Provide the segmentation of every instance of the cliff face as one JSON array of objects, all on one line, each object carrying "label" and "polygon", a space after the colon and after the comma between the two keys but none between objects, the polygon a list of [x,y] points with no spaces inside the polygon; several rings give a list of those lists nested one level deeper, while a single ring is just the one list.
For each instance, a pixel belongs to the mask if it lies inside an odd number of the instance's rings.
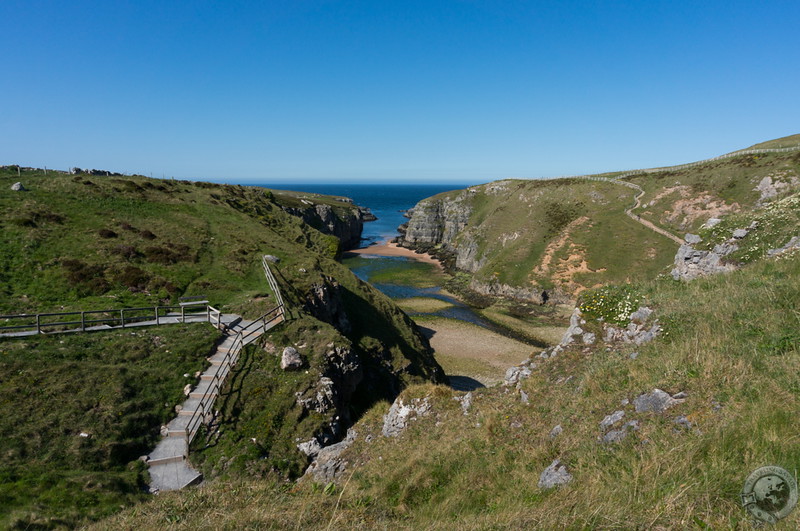
[{"label": "cliff face", "polygon": [[304,222],[326,234],[333,235],[340,240],[342,250],[357,248],[360,244],[364,221],[373,221],[375,217],[366,209],[352,205],[335,208],[327,204],[308,204],[301,208],[282,206],[283,210],[290,214],[301,218]]},{"label": "cliff face", "polygon": [[436,250],[451,255],[455,260],[455,266],[459,269],[472,272],[478,271],[482,264],[482,259],[478,255],[478,246],[471,233],[465,232],[473,210],[467,199],[468,192],[464,191],[453,197],[424,199],[408,212],[410,219],[399,242],[402,246],[423,250]]}]

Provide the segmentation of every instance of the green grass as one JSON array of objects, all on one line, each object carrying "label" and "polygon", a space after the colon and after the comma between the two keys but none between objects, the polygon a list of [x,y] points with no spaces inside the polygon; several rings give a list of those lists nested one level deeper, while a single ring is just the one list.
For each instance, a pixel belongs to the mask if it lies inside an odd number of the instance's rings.
[{"label": "green grass", "polygon": [[402,309],[407,312],[414,313],[434,313],[454,306],[453,304],[439,299],[424,297],[412,297],[414,298],[400,299],[395,300],[395,303]]},{"label": "green grass", "polygon": [[[445,255],[454,255],[471,245],[477,245],[475,280],[486,285],[500,284],[537,291],[544,290],[561,299],[572,299],[583,290],[605,284],[648,279],[669,270],[678,244],[625,216],[625,210],[633,205],[636,190],[610,183],[568,178],[536,181],[505,180],[438,195],[423,201],[421,209],[438,201],[459,202],[470,210],[469,221],[453,242],[441,245],[437,249]],[[710,217],[753,210],[761,195],[755,188],[765,176],[787,183],[800,176],[800,152],[743,155],[709,162],[687,168],[632,175],[626,179],[645,189],[641,207],[634,213],[679,236],[697,230]],[[797,143],[795,136],[775,141],[766,147]],[[616,177],[622,171],[599,176]]]},{"label": "green grass", "polygon": [[[377,401],[391,398],[407,385],[444,378],[427,342],[407,316],[387,298],[335,261],[340,243],[283,210],[301,199],[259,188],[149,179],[137,176],[115,178],[23,171],[18,179],[15,168],[0,168],[0,187],[21,180],[29,191],[0,196],[0,312],[12,313],[115,308],[173,303],[184,295],[204,295],[221,311],[255,318],[276,305],[259,263],[263,254],[276,255],[281,261],[272,267],[293,319],[264,338],[282,347],[307,343],[307,372],[286,373],[277,368],[278,358],[251,346],[217,406],[222,412],[221,429],[197,441],[196,455],[207,476],[293,478],[303,470],[308,460],[296,450],[297,437],[306,440],[326,429],[336,416],[356,418]],[[169,419],[188,379],[181,376],[203,367],[206,348],[194,362],[170,365],[159,357],[184,350],[153,351],[154,336],[169,337],[163,330],[54,336],[3,342],[3,361],[14,364],[0,378],[4,401],[4,459],[21,465],[4,465],[1,505],[8,525],[74,526],[86,519],[96,519],[143,499],[144,469],[133,460],[152,449],[161,423]],[[320,376],[336,369],[325,354],[329,343],[349,349],[362,374],[340,406],[322,415],[303,412],[296,403],[296,393],[311,393]],[[64,391],[68,408],[47,412],[44,399]],[[343,215],[356,208],[334,200],[315,197],[314,202],[334,202]],[[204,327],[201,342],[209,346],[216,334]],[[26,348],[35,364],[24,365]],[[185,338],[186,349],[197,342]],[[93,436],[79,437],[82,429]],[[325,320],[341,327],[335,331]],[[13,410],[23,396],[23,406]]]},{"label": "green grass", "polygon": [[0,414],[3,419],[0,432],[0,527],[48,525],[74,526],[88,519],[95,520],[117,511],[120,507],[145,498],[144,487],[149,479],[145,467],[137,459],[151,451],[160,437],[159,426],[174,417],[174,406],[182,402],[184,385],[195,381],[191,375],[207,366],[206,358],[218,336],[207,323],[84,334],[69,334],[0,340]]},{"label": "green grass", "polygon": [[[356,427],[360,437],[344,456],[351,466],[332,495],[308,485],[285,489],[261,483],[217,483],[193,494],[156,500],[103,524],[106,528],[156,524],[170,515],[179,519],[181,528],[221,526],[244,522],[251,526],[325,528],[330,522],[339,527],[422,529],[613,528],[692,528],[703,524],[715,529],[749,528],[749,518],[737,497],[749,472],[770,463],[794,471],[800,466],[795,417],[800,408],[799,342],[800,258],[757,263],[741,271],[686,283],[662,279],[638,284],[637,289],[668,332],[650,344],[637,347],[638,359],[627,357],[635,347],[598,345],[588,353],[577,347],[547,361],[539,361],[533,375],[522,384],[531,404],[523,404],[516,393],[500,388],[476,391],[469,414],[465,416],[449,389],[429,386],[408,389],[408,396],[431,396],[433,414],[413,421],[399,438],[380,438],[381,417],[389,405],[376,405]],[[620,404],[656,387],[672,393],[686,391],[688,399],[663,414],[641,413]],[[599,444],[601,419],[617,409],[626,411],[625,420],[638,420],[641,427],[616,446]],[[574,482],[547,492],[536,487],[540,472],[557,457],[569,465]],[[797,529],[800,515],[796,510],[776,529]],[[672,422],[679,415],[685,415],[695,426],[687,431]],[[565,431],[553,440],[547,434],[558,423]]]}]

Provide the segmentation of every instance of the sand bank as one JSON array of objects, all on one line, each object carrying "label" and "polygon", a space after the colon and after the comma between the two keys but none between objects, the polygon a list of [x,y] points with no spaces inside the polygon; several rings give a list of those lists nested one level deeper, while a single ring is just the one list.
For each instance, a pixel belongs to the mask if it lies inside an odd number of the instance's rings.
[{"label": "sand bank", "polygon": [[383,242],[366,247],[348,251],[344,255],[357,254],[381,256],[400,256],[435,265],[440,269],[443,269],[442,265],[437,259],[426,253],[418,253],[412,250],[402,247],[392,242]]}]

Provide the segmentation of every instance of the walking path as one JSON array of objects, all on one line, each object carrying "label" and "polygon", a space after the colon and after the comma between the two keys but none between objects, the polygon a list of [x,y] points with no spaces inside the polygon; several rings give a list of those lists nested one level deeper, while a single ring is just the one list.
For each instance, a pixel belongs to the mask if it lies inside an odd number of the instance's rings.
[{"label": "walking path", "polygon": [[625,186],[637,190],[634,205],[625,210],[626,215],[648,228],[674,241],[680,245],[686,244],[684,240],[633,213],[633,210],[640,207],[642,198],[645,192],[641,187],[633,183],[621,180],[631,176],[666,171],[674,171],[732,157],[750,154],[791,152],[800,150],[800,146],[782,148],[772,148],[741,150],[716,157],[695,162],[676,166],[645,169],[633,170],[611,178],[589,175],[571,176],[562,178],[576,178],[607,182]]},{"label": "walking path", "polygon": [[271,320],[260,319],[255,321],[246,321],[237,316],[231,315],[225,324],[227,331],[224,339],[208,359],[210,365],[200,377],[198,384],[190,391],[187,398],[180,407],[177,416],[162,429],[163,438],[152,452],[146,458],[151,478],[150,491],[155,492],[180,489],[198,482],[202,479],[202,474],[193,468],[188,461],[189,447],[200,426],[213,418],[213,405],[221,390],[222,385],[236,363],[243,347],[254,341],[264,333],[284,320],[283,312],[277,312]]}]

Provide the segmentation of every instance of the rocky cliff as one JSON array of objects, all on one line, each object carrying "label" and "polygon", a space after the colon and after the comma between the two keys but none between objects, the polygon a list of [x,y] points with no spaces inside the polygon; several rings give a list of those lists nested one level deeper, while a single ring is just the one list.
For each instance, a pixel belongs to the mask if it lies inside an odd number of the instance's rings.
[{"label": "rocky cliff", "polygon": [[340,240],[342,250],[354,249],[360,245],[364,222],[376,220],[375,216],[368,209],[350,204],[345,204],[336,207],[323,203],[314,203],[305,199],[300,207],[292,206],[282,206],[283,210],[290,214],[301,218],[304,222],[326,234],[333,235]]}]

